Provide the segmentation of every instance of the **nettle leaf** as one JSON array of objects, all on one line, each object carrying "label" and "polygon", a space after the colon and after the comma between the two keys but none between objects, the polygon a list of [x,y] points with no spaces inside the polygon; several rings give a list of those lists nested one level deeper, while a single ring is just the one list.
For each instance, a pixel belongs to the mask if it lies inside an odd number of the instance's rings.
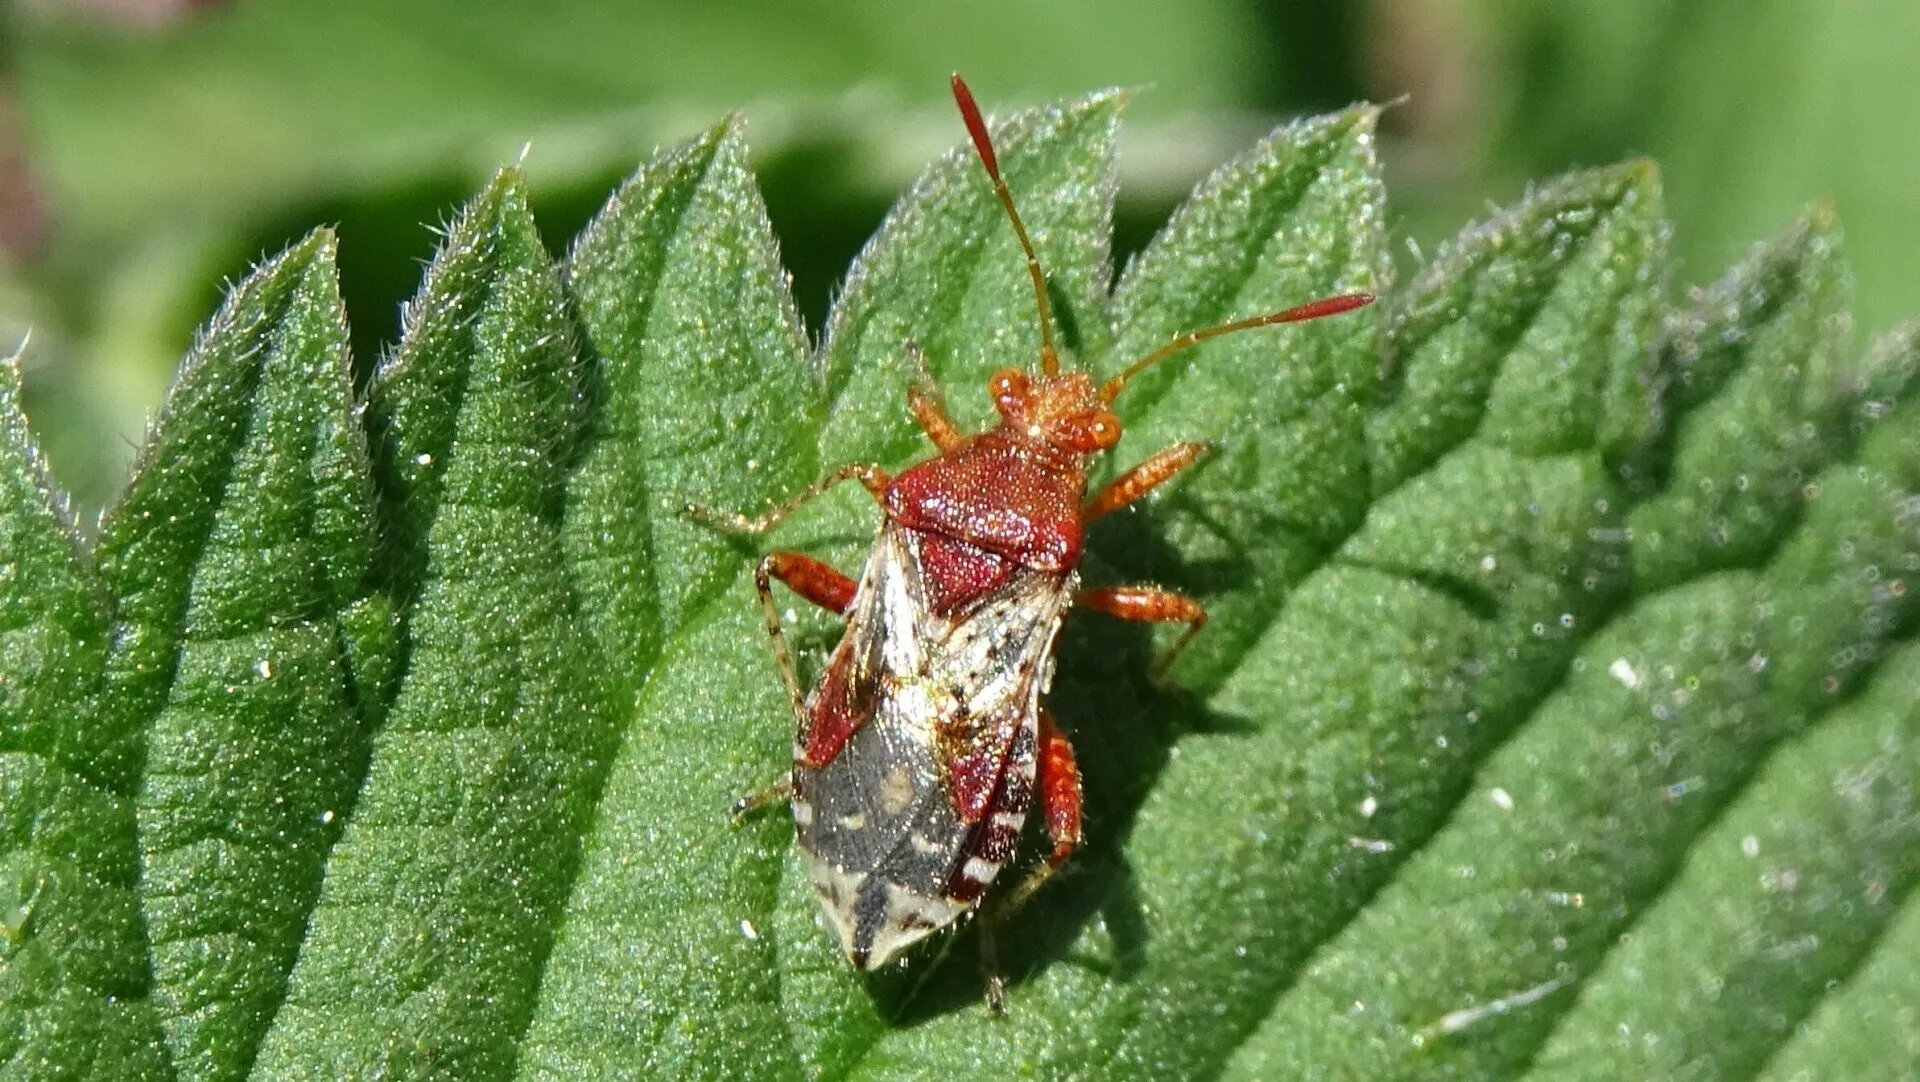
[{"label": "nettle leaf", "polygon": [[256,1075],[354,1077],[443,1073],[453,1077],[501,1077],[511,1069],[612,748],[607,689],[563,568],[564,471],[577,443],[580,371],[559,280],[533,225],[518,178],[507,170],[460,215],[408,312],[406,335],[370,390],[381,475],[389,479],[397,539],[420,547],[400,561],[409,602],[406,667],[384,727],[373,738],[369,766],[350,820],[334,850],[283,1005],[261,1051]]},{"label": "nettle leaf", "polygon": [[[576,244],[567,267],[607,402],[597,445],[569,481],[568,562],[609,673],[624,689],[617,707],[621,735],[517,1071],[523,1077],[654,1076],[687,1069],[745,1077],[776,1077],[792,1060],[782,1019],[775,944],[755,929],[767,928],[787,839],[776,820],[730,831],[726,811],[731,799],[777,778],[791,735],[781,726],[741,725],[741,718],[789,716],[739,543],[682,516],[686,504],[751,508],[806,486],[821,469],[813,447],[824,410],[768,224],[749,171],[741,125],[736,119],[646,165],[609,203]],[[620,575],[604,553],[652,553],[656,568],[675,569],[652,580]]]},{"label": "nettle leaf", "polygon": [[[1251,644],[1301,577],[1359,525],[1367,505],[1366,409],[1378,382],[1379,310],[1365,309],[1348,317],[1219,339],[1142,375],[1118,402],[1129,433],[1110,466],[1129,465],[1176,439],[1206,439],[1213,445],[1203,468],[1155,516],[1132,514],[1102,525],[1101,550],[1120,576],[1177,585],[1210,597],[1210,632],[1183,657],[1178,683],[1210,690]],[[1390,279],[1382,217],[1385,199],[1373,146],[1377,109],[1365,106],[1288,126],[1209,178],[1127,270],[1113,296],[1114,359],[1141,357],[1179,333],[1337,293],[1386,291]]]},{"label": "nettle leaf", "polygon": [[[1809,517],[1757,569],[1711,574],[1636,599],[1579,650],[1548,700],[1483,763],[1449,822],[1312,962],[1234,1058],[1230,1076],[1427,1077],[1442,1072],[1497,1078],[1526,1070],[1562,1023],[1568,1033],[1626,1021],[1608,1013],[1586,1021],[1582,981],[1627,948],[1622,937],[1672,887],[1676,909],[1687,892],[1674,879],[1702,835],[1782,740],[1817,725],[1875,666],[1912,617],[1904,580],[1920,569],[1920,528],[1910,495],[1920,488],[1920,434],[1912,401],[1899,408],[1862,409],[1857,424],[1880,417],[1858,459],[1831,463],[1809,483]],[[1718,1018],[1682,1015],[1678,986],[1641,987],[1645,1009],[1669,1024],[1720,1027],[1682,1053],[1694,1069],[1718,1059],[1734,1074],[1760,1061],[1803,1014],[1810,994],[1770,983],[1783,975],[1769,966],[1744,978],[1766,984],[1772,1038],[1736,1021],[1732,1002]],[[1582,1072],[1632,1076],[1647,1069],[1634,1040],[1583,1044]],[[1821,808],[1775,801],[1754,812],[1814,830]],[[1833,917],[1814,901],[1788,920],[1805,920],[1808,935]],[[1903,350],[1882,349],[1870,364],[1912,372]],[[1731,907],[1733,885],[1723,879],[1695,892]],[[1764,461],[1773,448],[1762,442],[1726,448],[1734,456]],[[1775,942],[1739,941],[1753,965]],[[1912,726],[1910,711],[1866,722]],[[1842,952],[1831,964],[1842,973],[1853,959]],[[1910,700],[1912,688],[1895,672],[1891,678]],[[1798,355],[1771,358],[1780,365],[1805,363]],[[1907,829],[1883,818],[1872,830]],[[1870,851],[1840,857],[1874,863]]]},{"label": "nettle leaf", "polygon": [[[1286,126],[1209,177],[1113,286],[1108,243],[1119,93],[1016,113],[993,127],[1008,180],[1046,265],[1067,362],[1108,376],[1182,331],[1350,290],[1383,294],[1369,310],[1215,340],[1142,375],[1115,405],[1128,432],[1101,479],[1180,439],[1211,445],[1195,470],[1090,533],[1089,582],[1154,582],[1201,598],[1215,619],[1163,686],[1144,676],[1164,637],[1093,615],[1068,621],[1049,707],[1075,742],[1086,785],[1086,845],[1002,932],[1011,1017],[986,1018],[972,926],[875,975],[854,972],[823,928],[784,815],[729,825],[727,806],[785,771],[792,725],[751,582],[767,547],[801,548],[856,572],[879,516],[859,485],[843,485],[762,538],[728,536],[685,515],[689,505],[757,513],[849,461],[897,469],[928,454],[904,406],[918,348],[963,425],[989,420],[987,374],[1037,357],[1036,305],[1013,236],[969,147],[933,163],[859,257],[817,351],[796,318],[736,117],[646,162],[556,264],[509,169],[454,221],[363,408],[352,400],[331,238],[319,232],[241,282],[199,342],[90,561],[35,459],[7,368],[0,393],[0,1043],[11,1071],[50,1077],[659,1078],[1656,1076],[1897,1077],[1914,1053],[1920,686],[1911,583],[1920,573],[1920,323],[1850,352],[1849,276],[1833,211],[1824,205],[1675,308],[1657,173],[1644,162],[1554,179],[1473,227],[1395,291],[1371,106]],[[815,672],[839,630],[795,600],[786,615],[803,673]]]},{"label": "nettle leaf", "polygon": [[110,640],[109,606],[32,444],[19,403],[18,358],[0,359],[0,1063],[4,1072],[18,1077],[164,1079],[168,1074],[136,890],[140,864],[131,776],[119,751],[126,743],[99,706]]},{"label": "nettle leaf", "polygon": [[366,732],[380,714],[388,608],[372,591],[372,488],[361,428],[352,412],[345,317],[337,287],[332,236],[322,231],[268,263],[235,288],[188,358],[125,498],[102,530],[99,571],[119,605],[105,706],[122,724],[145,732],[136,810],[141,862],[139,892],[158,1007],[178,1077],[242,1078],[285,992],[286,972],[301,941],[327,853],[361,780]]}]

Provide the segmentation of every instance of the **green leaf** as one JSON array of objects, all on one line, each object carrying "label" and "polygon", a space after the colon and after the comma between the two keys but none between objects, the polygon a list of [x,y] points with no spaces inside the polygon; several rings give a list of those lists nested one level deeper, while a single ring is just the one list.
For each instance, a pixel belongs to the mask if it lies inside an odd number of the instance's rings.
[{"label": "green leaf", "polygon": [[1809,474],[1845,448],[1854,434],[1840,420],[1857,388],[1845,373],[1851,328],[1847,312],[1848,274],[1838,252],[1838,230],[1830,208],[1816,208],[1784,236],[1754,252],[1675,321],[1667,345],[1672,408],[1684,412],[1672,435],[1675,446],[1663,492],[1631,514],[1636,578],[1642,590],[1653,590],[1712,569],[1751,565],[1772,549],[1797,517]]},{"label": "green leaf", "polygon": [[1657,179],[1649,163],[1634,164],[1564,177],[1541,187],[1519,205],[1461,234],[1398,297],[1384,360],[1388,383],[1369,424],[1375,494],[1384,493],[1473,435],[1526,453],[1568,448],[1598,442],[1613,457],[1621,457],[1646,435],[1650,423],[1647,343],[1664,283],[1664,236]]},{"label": "green leaf", "polygon": [[0,359],[0,1072],[13,1077],[163,1079],[170,1077],[150,988],[136,886],[139,870],[133,800],[117,767],[116,740],[98,709],[108,644],[108,608],[30,438],[19,405],[18,358]]},{"label": "green leaf", "polygon": [[352,411],[345,318],[337,287],[332,236],[323,230],[265,265],[236,287],[189,357],[131,487],[102,534],[101,573],[119,601],[119,624],[108,672],[122,724],[144,732],[141,781],[134,803],[140,826],[140,896],[159,1008],[179,1078],[242,1078],[283,995],[328,851],[362,778],[367,730],[385,708],[391,609],[372,589],[373,501],[364,438]]},{"label": "green leaf", "polygon": [[[1244,12],[1221,0],[1168,8],[1151,0],[1078,0],[1039,12],[1015,0],[994,0],[940,13],[937,34],[912,12],[835,0],[803,10],[765,3],[729,8],[558,0],[533,22],[513,0],[424,0],[401,9],[380,0],[336,0],[322,8],[294,5],[238,8],[165,34],[88,33],[34,11],[9,20],[9,54],[50,191],[62,192],[63,224],[86,237],[165,221],[246,215],[292,202],[362,194],[369,186],[479,174],[477,165],[535,138],[536,165],[592,176],[685,118],[769,98],[798,103],[807,128],[830,129],[848,122],[839,103],[856,71],[896,128],[940,101],[944,74],[957,66],[980,82],[1039,95],[1070,93],[1103,79],[1153,83],[1159,111],[1235,107],[1273,91],[1272,58]],[[1090,41],[1084,30],[1097,19],[1109,30]],[[566,78],[526,79],[538,71],[566,71]]]},{"label": "green leaf", "polygon": [[[1206,439],[1213,445],[1203,468],[1152,516],[1134,514],[1105,525],[1103,552],[1122,576],[1191,588],[1211,602],[1209,632],[1185,657],[1177,678],[1188,687],[1212,688],[1272,618],[1290,588],[1361,522],[1367,491],[1352,480],[1367,473],[1366,412],[1377,382],[1378,317],[1371,308],[1345,318],[1217,340],[1139,376],[1117,403],[1130,432],[1114,463],[1131,464],[1176,439]],[[1180,333],[1342,292],[1384,292],[1389,282],[1382,221],[1385,200],[1373,147],[1377,110],[1365,106],[1284,128],[1209,178],[1127,270],[1113,298],[1114,360],[1140,358]]]},{"label": "green leaf", "polygon": [[[1069,620],[1047,706],[1074,741],[1086,789],[1086,841],[1064,872],[1001,929],[1012,1017],[986,1019],[971,927],[870,976],[838,956],[781,815],[728,826],[727,805],[785,770],[792,726],[750,573],[766,547],[803,548],[854,572],[879,517],[865,491],[846,484],[761,539],[726,536],[684,516],[688,504],[755,513],[851,460],[896,469],[928,454],[904,407],[917,342],[963,425],[987,421],[986,374],[1037,357],[1036,305],[1008,224],[967,147],[931,165],[858,260],[817,352],[795,316],[737,118],[648,160],[555,266],[509,169],[455,220],[362,411],[350,402],[330,239],[319,233],[242,283],[202,339],[89,569],[40,474],[8,386],[1,386],[0,835],[15,895],[0,956],[0,1043],[78,1074],[465,1078],[1326,1077],[1861,1073],[1862,1016],[1907,1043],[1915,889],[1913,594],[1920,567],[1920,323],[1847,353],[1848,270],[1824,205],[1674,312],[1658,178],[1645,162],[1555,179],[1466,232],[1395,294],[1370,107],[1288,125],[1212,175],[1109,290],[1108,228],[1119,95],[1107,92],[1013,115],[994,127],[1009,182],[1046,265],[1068,363],[1107,376],[1182,331],[1354,289],[1384,294],[1374,309],[1212,341],[1142,375],[1115,404],[1129,433],[1100,479],[1179,439],[1210,441],[1201,465],[1090,533],[1089,581],[1158,583],[1199,597],[1215,618],[1165,687],[1145,680],[1157,636],[1098,616]],[[782,613],[806,675],[839,633],[823,614]]]},{"label": "green leaf", "polygon": [[502,1077],[512,1063],[611,746],[604,687],[561,568],[562,483],[576,428],[578,372],[557,278],[536,234],[516,174],[502,174],[456,221],[409,315],[407,335],[371,392],[381,475],[388,480],[395,531],[404,583],[410,602],[406,668],[347,825],[333,851],[287,993],[255,1066],[256,1077],[355,1077],[435,1071],[458,1077]]},{"label": "green leaf", "polygon": [[1912,963],[1920,953],[1920,898],[1910,897],[1882,935],[1873,953],[1843,985],[1833,989],[1757,1076],[1765,1082],[1778,1082],[1798,1078],[1841,1077],[1869,1080],[1901,1078],[1920,1049],[1920,1025],[1911,1007],[1920,991],[1920,968]]},{"label": "green leaf", "polygon": [[1663,1077],[1683,1072],[1749,1077],[1833,983],[1846,976],[1898,912],[1896,903],[1920,877],[1920,816],[1914,815],[1911,780],[1920,776],[1920,649],[1910,644],[1885,662],[1864,694],[1814,731],[1773,755],[1758,778],[1694,845],[1686,864],[1659,900],[1586,982],[1579,1000],[1535,1060],[1533,1072],[1547,1078]]},{"label": "green leaf", "polygon": [[[1811,483],[1809,516],[1761,569],[1706,575],[1638,600],[1581,648],[1555,692],[1511,739],[1486,759],[1450,821],[1315,959],[1236,1055],[1228,1074],[1245,1079],[1295,1073],[1343,1077],[1509,1076],[1528,1068],[1573,1003],[1584,979],[1627,947],[1622,934],[1668,890],[1690,848],[1780,740],[1817,723],[1875,665],[1890,638],[1904,630],[1912,608],[1901,576],[1920,569],[1920,536],[1913,528],[1909,494],[1920,488],[1912,401],[1879,420],[1853,464],[1832,464]],[[1729,1056],[1754,1056],[1767,1047],[1751,1029],[1725,1035],[1715,1050]],[[1610,1044],[1607,1073],[1620,1078],[1646,1067]],[[1819,808],[1781,800],[1767,806],[1775,816],[1817,818]],[[1745,441],[1728,452],[1764,461],[1772,452],[1766,441]],[[1874,369],[1911,372],[1911,359],[1881,352]],[[1803,365],[1804,353],[1755,357],[1759,365]],[[1677,1010],[1671,998],[1651,996],[1643,1010]]]},{"label": "green leaf", "polygon": [[[604,665],[623,691],[617,702],[622,743],[615,753],[518,1066],[520,1077],[565,1079],[615,1072],[643,1078],[688,1068],[722,1077],[778,1077],[789,1061],[773,944],[743,930],[765,925],[784,849],[777,823],[731,832],[724,812],[735,795],[767,785],[779,774],[790,734],[746,721],[787,712],[738,545],[679,514],[684,505],[753,506],[809,484],[820,468],[813,447],[822,418],[820,386],[805,364],[806,343],[787,296],[773,240],[749,172],[741,125],[733,121],[648,163],[601,212],[573,249],[567,275],[594,353],[605,406],[594,447],[568,482],[567,560]],[[643,554],[674,574],[657,579],[626,573],[625,563]]]}]

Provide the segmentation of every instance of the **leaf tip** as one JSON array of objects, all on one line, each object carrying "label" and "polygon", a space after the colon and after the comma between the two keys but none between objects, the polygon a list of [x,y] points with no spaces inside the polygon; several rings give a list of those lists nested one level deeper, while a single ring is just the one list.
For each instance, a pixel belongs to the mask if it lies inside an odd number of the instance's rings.
[{"label": "leaf tip", "polygon": [[488,182],[451,225],[447,232],[450,238],[467,230],[490,231],[506,218],[527,211],[524,167],[518,162],[499,168]]},{"label": "leaf tip", "polygon": [[1810,204],[1803,215],[1808,229],[1815,234],[1838,234],[1841,230],[1840,218],[1837,207],[1831,196],[1823,195]]},{"label": "leaf tip", "polygon": [[21,362],[31,336],[31,331],[23,335],[10,351],[0,356],[0,404],[9,404],[17,400],[23,381]]},{"label": "leaf tip", "polygon": [[1629,186],[1651,192],[1657,192],[1661,184],[1661,172],[1657,162],[1650,157],[1641,157],[1627,160],[1618,167],[1624,180]]}]

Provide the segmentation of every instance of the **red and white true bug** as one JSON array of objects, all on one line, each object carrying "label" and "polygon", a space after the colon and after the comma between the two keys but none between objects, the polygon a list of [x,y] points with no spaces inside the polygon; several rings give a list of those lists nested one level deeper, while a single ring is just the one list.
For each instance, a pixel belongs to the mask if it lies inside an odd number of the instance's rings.
[{"label": "red and white true bug", "polygon": [[[1098,387],[1085,371],[1060,371],[1044,274],[1000,170],[982,117],[965,83],[955,74],[951,87],[975,148],[1025,254],[1039,315],[1040,371],[1001,370],[988,383],[1001,421],[982,433],[967,435],[950,418],[930,381],[907,389],[908,407],[939,453],[893,477],[873,464],[849,464],[758,519],[693,507],[689,512],[722,528],[760,534],[841,480],[859,479],[880,503],[885,516],[859,582],[806,554],[773,551],[760,562],[755,578],[767,627],[798,723],[791,774],[780,785],[736,804],[735,813],[787,797],[814,886],[849,958],[859,968],[876,969],[905,948],[975,909],[1013,851],[1037,789],[1052,847],[1045,862],[1004,903],[1010,912],[1076,849],[1081,834],[1081,789],[1072,748],[1039,702],[1052,677],[1056,635],[1067,609],[1076,605],[1128,620],[1187,623],[1188,629],[1156,667],[1160,672],[1207,622],[1198,600],[1151,586],[1079,588],[1077,569],[1087,522],[1137,501],[1199,458],[1205,445],[1179,442],[1146,459],[1087,499],[1087,463],[1119,441],[1122,424],[1109,408],[1132,377],[1176,353],[1217,335],[1344,313],[1373,301],[1369,294],[1344,295],[1180,335]],[[770,586],[773,579],[846,620],[846,629],[811,692],[802,693]],[[988,972],[989,1003],[1001,1009],[1000,980]]]}]

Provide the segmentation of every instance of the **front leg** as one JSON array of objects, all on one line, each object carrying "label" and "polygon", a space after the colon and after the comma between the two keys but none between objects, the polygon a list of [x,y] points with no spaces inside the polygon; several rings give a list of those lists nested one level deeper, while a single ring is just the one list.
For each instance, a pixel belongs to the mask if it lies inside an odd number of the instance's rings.
[{"label": "front leg", "polygon": [[915,364],[918,380],[907,392],[910,411],[929,438],[941,452],[945,452],[966,441],[966,436],[946,412],[944,398],[928,367],[925,354],[917,344],[909,339],[905,347]]},{"label": "front leg", "polygon": [[881,499],[890,481],[889,474],[874,464],[851,463],[843,466],[787,501],[756,517],[749,517],[741,513],[716,509],[693,504],[683,505],[682,512],[687,516],[712,527],[736,533],[764,534],[807,503],[847,479],[858,479],[876,499]]},{"label": "front leg", "polygon": [[1187,596],[1151,586],[1124,586],[1086,589],[1076,593],[1075,601],[1079,606],[1127,620],[1145,622],[1186,622],[1189,628],[1152,667],[1150,675],[1156,682],[1165,675],[1179,655],[1206,624],[1209,615],[1199,601]]},{"label": "front leg", "polygon": [[827,564],[803,554],[780,551],[767,554],[756,568],[754,580],[762,611],[764,625],[783,681],[789,693],[796,724],[805,724],[804,697],[771,587],[771,579],[778,578],[802,597],[841,616],[850,606],[857,589],[856,583]]},{"label": "front leg", "polygon": [[1184,442],[1172,445],[1151,456],[1105,486],[1087,506],[1085,514],[1088,519],[1096,518],[1134,503],[1191,465],[1209,448],[1206,443]]}]

